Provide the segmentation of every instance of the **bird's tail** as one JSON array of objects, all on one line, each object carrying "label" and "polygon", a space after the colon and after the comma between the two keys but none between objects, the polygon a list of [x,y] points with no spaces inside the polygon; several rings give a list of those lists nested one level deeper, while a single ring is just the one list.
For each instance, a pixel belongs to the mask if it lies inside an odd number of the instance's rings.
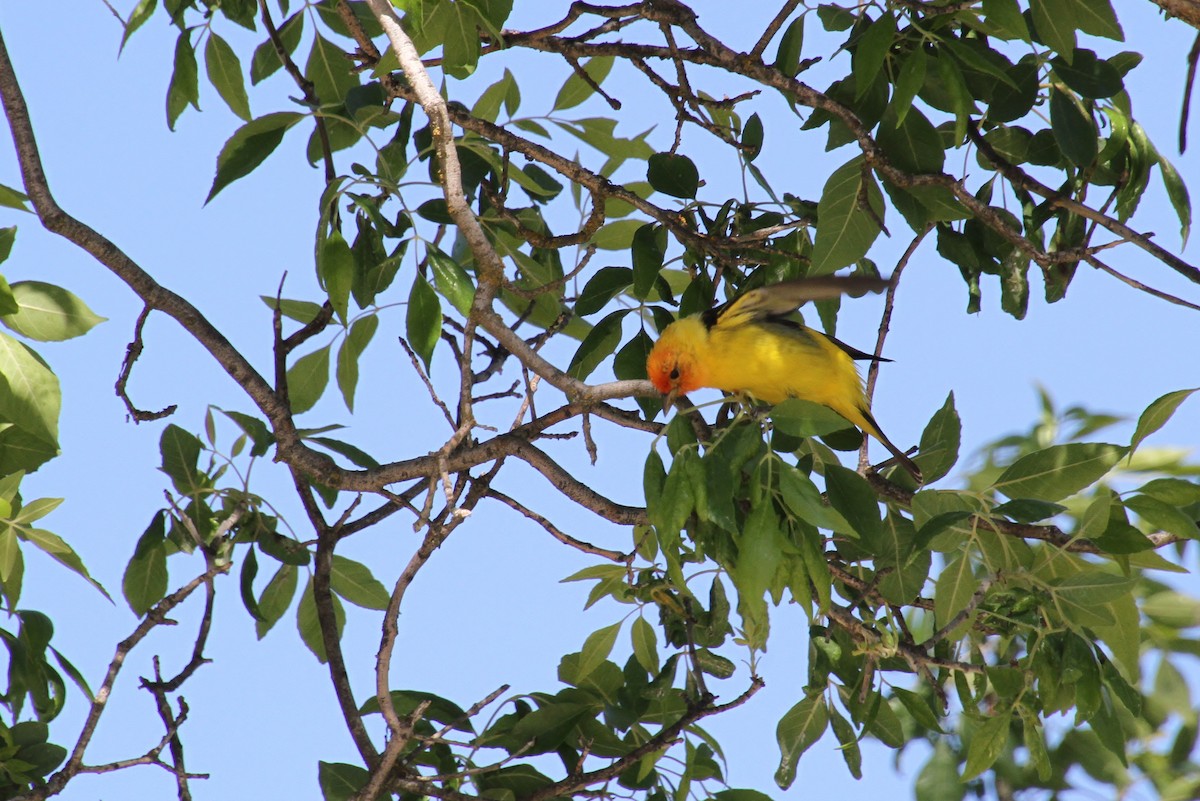
[{"label": "bird's tail", "polygon": [[864,430],[883,444],[901,466],[911,475],[918,485],[923,484],[923,475],[919,467],[902,451],[884,435],[868,409],[859,409],[860,414],[867,425],[863,426]]}]

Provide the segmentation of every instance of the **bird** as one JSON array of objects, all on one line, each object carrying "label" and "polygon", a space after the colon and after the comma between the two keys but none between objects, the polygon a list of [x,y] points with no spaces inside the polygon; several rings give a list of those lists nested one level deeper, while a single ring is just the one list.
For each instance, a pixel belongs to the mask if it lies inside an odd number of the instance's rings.
[{"label": "bird", "polygon": [[885,436],[872,414],[854,360],[891,361],[853,348],[829,335],[810,328],[789,316],[808,300],[832,299],[844,295],[855,297],[885,290],[891,282],[883,278],[831,275],[785,281],[753,289],[707,311],[684,317],[666,326],[649,353],[646,366],[649,379],[664,396],[664,412],[679,396],[704,387],[748,395],[764,403],[775,404],[792,397],[825,405],[880,442],[919,485],[924,481],[919,467]]}]

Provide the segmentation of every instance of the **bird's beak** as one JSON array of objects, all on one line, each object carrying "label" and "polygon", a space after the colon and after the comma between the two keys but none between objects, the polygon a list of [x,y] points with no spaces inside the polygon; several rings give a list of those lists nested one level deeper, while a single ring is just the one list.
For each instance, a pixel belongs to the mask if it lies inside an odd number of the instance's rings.
[{"label": "bird's beak", "polygon": [[672,408],[679,393],[678,387],[674,387],[669,392],[664,395],[662,407],[664,415]]}]

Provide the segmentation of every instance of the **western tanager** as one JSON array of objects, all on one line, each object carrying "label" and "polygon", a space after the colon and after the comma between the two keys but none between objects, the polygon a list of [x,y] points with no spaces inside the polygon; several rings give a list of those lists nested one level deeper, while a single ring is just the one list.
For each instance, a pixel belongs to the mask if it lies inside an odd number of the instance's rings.
[{"label": "western tanager", "polygon": [[664,330],[646,360],[648,376],[657,389],[664,394],[664,410],[677,396],[705,387],[749,395],[771,405],[789,398],[798,398],[825,405],[882,443],[919,484],[922,480],[921,470],[883,434],[871,413],[854,359],[889,361],[853,348],[830,336],[814,330],[788,316],[805,301],[882,291],[890,284],[887,280],[863,277],[824,276],[783,282],[749,291],[714,309],[677,320]]}]

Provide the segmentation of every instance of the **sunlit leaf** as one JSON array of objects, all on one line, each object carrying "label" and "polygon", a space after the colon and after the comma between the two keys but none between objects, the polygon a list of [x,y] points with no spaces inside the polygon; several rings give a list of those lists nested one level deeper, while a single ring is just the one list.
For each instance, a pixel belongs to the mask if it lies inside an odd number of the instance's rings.
[{"label": "sunlit leaf", "polygon": [[211,201],[220,191],[231,183],[251,173],[277,148],[287,130],[301,120],[304,115],[296,112],[275,112],[256,119],[240,127],[224,145],[217,159],[216,175],[205,202]]},{"label": "sunlit leaf", "polygon": [[209,80],[233,113],[245,121],[252,119],[240,61],[233,49],[228,43],[214,32],[210,31],[205,50],[206,68]]},{"label": "sunlit leaf", "polygon": [[829,718],[828,707],[822,694],[818,693],[807,697],[792,707],[781,719],[778,725],[776,734],[781,753],[780,763],[775,774],[775,782],[782,789],[787,790],[795,780],[797,765],[802,754],[820,738],[828,725]]}]

